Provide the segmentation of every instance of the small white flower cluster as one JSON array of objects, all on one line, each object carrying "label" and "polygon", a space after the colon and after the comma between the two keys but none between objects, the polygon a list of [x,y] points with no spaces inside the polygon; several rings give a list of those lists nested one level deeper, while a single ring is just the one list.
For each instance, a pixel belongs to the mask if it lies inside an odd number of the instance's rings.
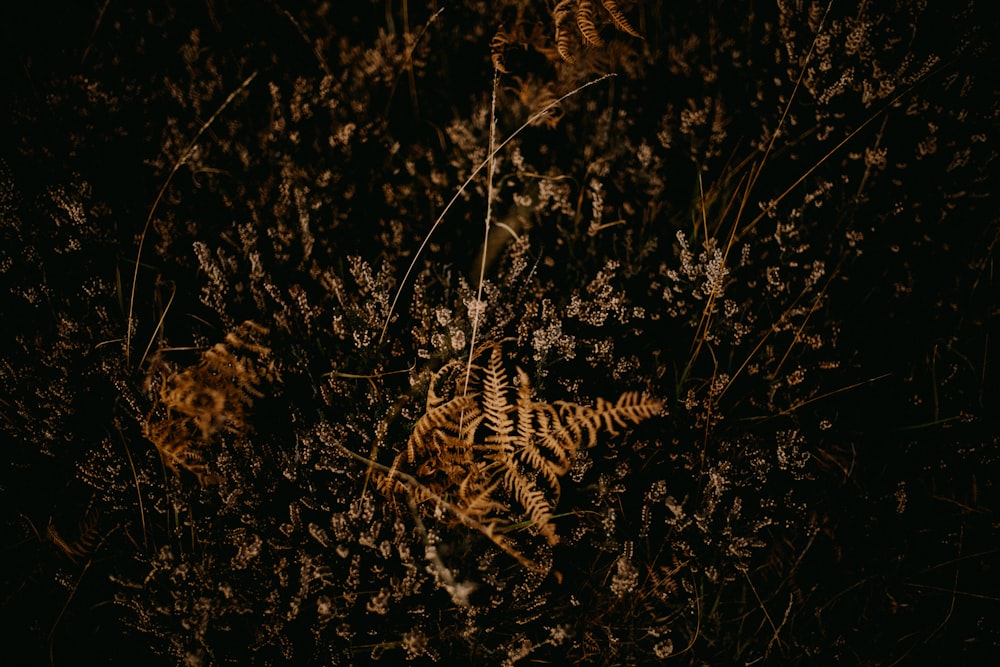
[{"label": "small white flower cluster", "polygon": [[371,344],[381,326],[384,315],[388,311],[392,280],[389,265],[383,265],[377,275],[373,274],[372,268],[369,263],[359,256],[348,256],[348,268],[357,285],[358,290],[365,298],[352,308],[351,320],[354,325],[352,336],[357,347],[362,348]]},{"label": "small white flower cluster", "polygon": [[679,246],[680,266],[677,270],[661,266],[661,274],[667,279],[662,294],[664,300],[668,305],[668,314],[673,317],[678,317],[687,313],[693,305],[684,298],[688,296],[697,301],[704,301],[711,298],[720,303],[729,283],[729,273],[724,254],[714,238],[707,241],[697,257],[690,247],[685,232],[678,229],[676,236]]},{"label": "small white flower cluster", "polygon": [[612,594],[617,598],[621,598],[635,590],[639,582],[639,572],[632,561],[633,543],[629,541],[625,543],[622,553],[617,560],[615,566],[615,572],[612,578],[610,589]]},{"label": "small white flower cluster", "polygon": [[596,327],[603,326],[609,316],[614,315],[620,323],[625,324],[635,316],[641,316],[643,311],[630,307],[623,293],[615,288],[612,284],[620,264],[614,260],[607,260],[604,267],[586,287],[589,298],[585,299],[578,293],[573,294],[566,309],[567,316]]},{"label": "small white flower cluster", "polygon": [[807,464],[811,456],[809,452],[802,449],[805,444],[805,439],[798,430],[781,431],[777,435],[777,448],[776,453],[779,469],[790,472],[797,479],[803,479],[808,476],[805,470]]},{"label": "small white flower cluster", "polygon": [[533,357],[536,362],[541,362],[553,356],[567,360],[575,357],[576,341],[574,337],[563,333],[562,322],[555,321],[550,324],[533,332],[531,341],[534,352]]},{"label": "small white flower cluster", "polygon": [[547,208],[552,211],[571,216],[575,214],[575,207],[572,201],[572,189],[569,183],[551,178],[542,178],[538,184],[538,200],[537,205],[539,209]]}]

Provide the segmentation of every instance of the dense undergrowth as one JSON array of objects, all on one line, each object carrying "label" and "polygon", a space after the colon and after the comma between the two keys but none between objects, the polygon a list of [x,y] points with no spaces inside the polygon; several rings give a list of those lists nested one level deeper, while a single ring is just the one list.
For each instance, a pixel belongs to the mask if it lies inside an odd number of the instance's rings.
[{"label": "dense undergrowth", "polygon": [[[368,1],[351,3],[80,3],[58,19],[32,9],[14,19],[0,177],[3,492],[3,594],[9,634],[39,664],[323,665],[446,661],[450,664],[915,664],[932,659],[967,665],[1000,650],[996,544],[997,390],[995,362],[997,208],[994,202],[997,112],[995,29],[978,3],[727,3],[723,2]],[[479,394],[462,397],[463,370],[472,362]]]}]

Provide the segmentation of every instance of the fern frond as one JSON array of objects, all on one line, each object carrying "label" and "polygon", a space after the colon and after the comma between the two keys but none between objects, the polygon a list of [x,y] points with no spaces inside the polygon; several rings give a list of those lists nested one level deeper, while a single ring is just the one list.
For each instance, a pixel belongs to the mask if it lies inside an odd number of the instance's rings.
[{"label": "fern frond", "polygon": [[459,505],[471,516],[483,519],[491,515],[509,512],[509,507],[505,504],[494,499],[493,495],[501,484],[501,480],[492,481],[487,485],[482,484],[482,479],[476,476],[470,475],[459,485],[458,492]]},{"label": "fern frond", "polygon": [[250,321],[246,321],[217,344],[202,353],[198,363],[182,370],[167,369],[150,378],[150,384],[157,388],[154,405],[143,425],[144,435],[156,447],[165,465],[175,473],[185,470],[194,473],[203,484],[211,479],[206,473],[207,446],[222,432],[241,434],[249,430],[249,418],[254,401],[264,396],[263,384],[279,379],[268,349],[261,341],[268,330]]},{"label": "fern frond", "polygon": [[[440,404],[428,410],[415,426],[408,441],[407,454],[411,463],[437,455],[437,444],[433,438],[435,433],[446,433],[460,439],[467,433],[470,427],[477,423],[475,419],[478,415],[478,408],[474,396],[468,395],[457,397],[447,403]],[[469,420],[463,423],[463,417]]]},{"label": "fern frond", "polygon": [[628,427],[660,413],[662,409],[662,401],[642,396],[636,392],[626,392],[614,403],[598,398],[596,408],[564,402],[558,402],[560,416],[570,429],[579,429],[587,432],[593,440],[596,435],[596,429],[601,428],[613,435],[618,435],[618,427]]},{"label": "fern frond", "polygon": [[75,563],[78,559],[88,555],[94,551],[100,537],[99,524],[99,512],[91,508],[77,527],[77,535],[75,539],[65,540],[50,520],[46,530],[46,537],[53,544],[68,558]]},{"label": "fern frond", "polygon": [[591,0],[580,0],[576,13],[577,24],[584,41],[591,46],[599,47],[604,45],[604,42],[600,35],[595,23],[594,12],[594,7]]},{"label": "fern frond", "polygon": [[506,48],[512,41],[510,35],[501,29],[499,29],[492,38],[490,44],[491,59],[495,70],[505,74],[509,73],[505,66],[504,52]]},{"label": "fern frond", "polygon": [[520,473],[516,466],[510,465],[504,478],[504,483],[522,508],[528,518],[541,534],[545,535],[551,545],[559,542],[554,527],[551,523],[553,508],[544,491],[537,486],[534,481]]},{"label": "fern frond", "polygon": [[602,0],[602,5],[611,17],[613,23],[617,30],[624,32],[630,35],[641,39],[641,35],[634,29],[620,9],[616,0]]},{"label": "fern frond", "polygon": [[429,385],[426,412],[414,426],[405,450],[397,455],[386,477],[379,481],[379,488],[388,495],[405,490],[419,504],[432,500],[438,507],[446,497],[457,522],[478,527],[490,526],[489,539],[522,562],[524,558],[509,539],[496,533],[524,519],[552,545],[559,541],[551,517],[561,495],[560,478],[568,472],[580,447],[595,445],[600,431],[612,433],[659,413],[663,403],[635,392],[624,392],[615,403],[598,398],[595,408],[567,402],[546,403],[535,399],[527,373],[516,366],[516,385],[512,382],[500,345],[492,342],[477,350],[472,359],[479,359],[488,352],[485,363],[469,363],[464,378],[457,380],[453,399],[447,400],[435,389],[445,374],[455,370],[456,363],[449,363],[434,374]]},{"label": "fern frond", "polygon": [[507,415],[513,408],[509,403],[506,394],[510,388],[499,347],[493,346],[488,364],[483,370],[482,391],[482,410],[486,418],[486,423],[497,435],[506,435],[514,431],[514,424]]},{"label": "fern frond", "polygon": [[617,434],[616,426],[625,428],[632,424],[636,424],[659,413],[662,408],[662,402],[642,397],[638,392],[626,392],[613,404],[603,399],[598,399],[596,408],[592,418],[598,419],[608,433]]},{"label": "fern frond", "polygon": [[567,28],[567,24],[572,20],[574,0],[561,0],[556,6],[553,11],[553,15],[555,26],[555,32],[556,48],[559,55],[567,62],[571,63],[575,62],[575,58],[571,52],[571,46],[572,42],[571,33]]}]

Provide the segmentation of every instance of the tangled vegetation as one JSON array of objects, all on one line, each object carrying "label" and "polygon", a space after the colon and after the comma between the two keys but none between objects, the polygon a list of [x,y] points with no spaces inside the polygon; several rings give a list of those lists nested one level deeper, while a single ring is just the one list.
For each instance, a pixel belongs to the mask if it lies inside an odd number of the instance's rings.
[{"label": "tangled vegetation", "polygon": [[34,664],[292,665],[404,664],[906,664],[922,659],[974,665],[1000,649],[998,566],[995,474],[1000,450],[994,328],[997,316],[996,31],[984,3],[779,1],[751,4],[606,0],[404,0],[115,3],[77,2],[57,19],[42,7],[15,10],[0,166],[0,427],[8,461],[1,478],[6,630]]}]

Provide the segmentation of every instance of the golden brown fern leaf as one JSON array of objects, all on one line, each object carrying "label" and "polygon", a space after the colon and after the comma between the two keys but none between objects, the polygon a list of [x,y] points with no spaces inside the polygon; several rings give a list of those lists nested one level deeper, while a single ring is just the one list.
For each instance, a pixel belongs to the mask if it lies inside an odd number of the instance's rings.
[{"label": "golden brown fern leaf", "polygon": [[514,431],[514,424],[508,416],[516,408],[510,404],[509,399],[507,395],[511,388],[499,346],[493,346],[486,367],[480,369],[482,378],[481,405],[485,420],[485,424],[495,435],[506,436]]},{"label": "golden brown fern leaf", "polygon": [[602,0],[602,5],[611,17],[613,23],[617,30],[624,32],[634,37],[641,39],[641,35],[634,29],[621,10],[615,0]]},{"label": "golden brown fern leaf", "polygon": [[553,11],[553,16],[555,27],[555,34],[556,48],[559,55],[567,62],[573,63],[575,59],[571,51],[572,39],[571,32],[567,29],[567,25],[573,20],[574,12],[574,0],[561,0],[555,7]]},{"label": "golden brown fern leaf", "polygon": [[241,434],[249,430],[248,420],[254,401],[264,395],[262,389],[264,384],[278,379],[269,350],[261,341],[268,332],[265,328],[248,321],[225,336],[224,342],[215,345],[202,353],[198,363],[188,368],[177,369],[165,364],[164,369],[149,383],[156,388],[153,407],[143,425],[144,436],[154,444],[166,466],[176,473],[183,470],[193,473],[203,483],[208,481],[205,462],[208,443],[222,432]]},{"label": "golden brown fern leaf", "polygon": [[172,418],[157,420],[147,420],[144,426],[144,437],[154,444],[165,466],[177,475],[183,470],[193,474],[203,482],[209,481],[204,454],[200,446],[197,432],[188,420]]},{"label": "golden brown fern leaf", "polygon": [[505,52],[508,46],[516,42],[512,35],[501,28],[496,32],[491,40],[490,45],[491,60],[495,69],[501,73],[509,73],[505,66]]},{"label": "golden brown fern leaf", "polygon": [[[600,47],[605,46],[605,41],[600,34],[600,18],[594,0],[560,0],[552,11],[555,28],[556,50],[562,59],[570,63],[576,62],[576,57],[573,52],[576,45],[573,32],[569,27],[574,22],[583,46]],[[632,25],[626,17],[617,0],[601,0],[601,4],[612,25],[619,31],[641,39],[641,35]]]},{"label": "golden brown fern leaf", "polygon": [[51,519],[46,529],[46,539],[57,547],[67,558],[74,562],[92,553],[95,549],[100,538],[99,523],[100,513],[95,508],[90,508],[77,527],[77,533],[74,539],[66,539],[55,526]]},{"label": "golden brown fern leaf", "polygon": [[599,429],[602,428],[613,435],[618,433],[617,427],[627,427],[659,414],[662,409],[662,401],[643,396],[637,392],[626,392],[614,403],[598,398],[596,408],[558,401],[560,416],[566,427],[575,433],[585,431],[590,443],[595,440]]},{"label": "golden brown fern leaf", "polygon": [[600,36],[598,29],[595,23],[595,10],[592,0],[579,0],[576,12],[576,17],[577,25],[585,43],[592,46],[599,47],[604,45],[604,41]]},{"label": "golden brown fern leaf", "polygon": [[[415,481],[422,487],[414,491],[408,481],[405,489],[420,503],[447,498],[456,523],[491,527],[490,538],[509,553],[519,553],[510,541],[497,542],[494,530],[503,532],[515,525],[529,525],[552,545],[559,541],[552,518],[560,496],[560,478],[567,473],[581,447],[594,445],[601,430],[612,434],[661,412],[662,402],[628,391],[613,403],[599,398],[595,407],[566,402],[547,403],[535,399],[527,373],[516,367],[516,385],[512,380],[500,344],[490,343],[479,349],[466,373],[456,373],[461,362],[451,362],[433,375],[429,386],[426,412],[416,423],[405,450],[397,456],[389,472],[378,483],[385,494],[397,494],[403,486],[393,475]],[[446,401],[437,384],[449,374],[457,374],[453,397]]]}]

